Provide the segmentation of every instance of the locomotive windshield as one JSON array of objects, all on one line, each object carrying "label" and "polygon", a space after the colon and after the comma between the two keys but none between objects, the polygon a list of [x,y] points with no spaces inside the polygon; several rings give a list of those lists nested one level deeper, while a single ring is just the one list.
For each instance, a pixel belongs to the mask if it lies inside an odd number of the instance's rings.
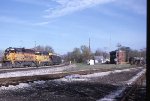
[{"label": "locomotive windshield", "polygon": [[48,52],[44,52],[46,51],[42,52],[36,52],[35,55],[48,55]]},{"label": "locomotive windshield", "polygon": [[15,49],[13,48],[9,48],[5,50],[5,54],[11,53],[15,53]]},{"label": "locomotive windshield", "polygon": [[41,53],[39,52],[35,52],[35,55],[41,55]]}]

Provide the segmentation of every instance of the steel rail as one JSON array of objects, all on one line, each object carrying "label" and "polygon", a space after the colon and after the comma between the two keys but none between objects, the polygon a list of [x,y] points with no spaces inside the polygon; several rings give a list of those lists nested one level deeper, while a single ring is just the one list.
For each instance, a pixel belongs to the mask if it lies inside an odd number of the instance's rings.
[{"label": "steel rail", "polygon": [[143,80],[146,76],[145,75],[145,73],[143,74],[132,83],[132,85],[127,87],[129,89],[127,90],[126,91],[126,92],[122,98],[120,98],[122,99],[118,101],[129,101],[127,100],[131,97],[129,96],[132,96],[132,92],[133,93],[139,88],[139,84],[140,86],[143,82]]}]

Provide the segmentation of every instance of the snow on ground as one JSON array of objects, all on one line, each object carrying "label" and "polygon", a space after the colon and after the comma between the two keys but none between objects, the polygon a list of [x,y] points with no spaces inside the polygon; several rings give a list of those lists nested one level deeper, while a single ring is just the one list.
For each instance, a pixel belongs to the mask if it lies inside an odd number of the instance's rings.
[{"label": "snow on ground", "polygon": [[0,90],[15,90],[21,88],[29,87],[31,86],[27,83],[19,83],[19,85],[14,85],[16,86],[10,85],[7,87],[4,86],[0,87]]},{"label": "snow on ground", "polygon": [[136,67],[138,68],[134,68],[126,69],[118,70],[103,72],[96,73],[84,75],[75,74],[66,76],[63,78],[57,79],[57,80],[69,82],[76,81],[87,81],[94,77],[102,77],[108,75],[112,73],[117,73],[129,71],[137,70],[142,68],[144,67]]},{"label": "snow on ground", "polygon": [[39,84],[43,84],[47,81],[41,80],[37,80],[39,81],[34,81],[33,83]]},{"label": "snow on ground", "polygon": [[125,87],[121,87],[123,88],[119,88],[117,91],[110,93],[110,94],[105,96],[104,98],[97,100],[98,101],[116,101],[115,98],[115,97],[120,95],[125,89]]},{"label": "snow on ground", "polygon": [[[62,81],[68,82],[77,81],[87,81],[91,79],[93,77],[102,77],[110,74],[111,73],[118,73],[126,71],[130,71],[135,70],[143,68],[141,67],[137,68],[133,68],[129,69],[117,70],[104,72],[96,73],[85,75],[81,75],[77,74],[69,75],[63,78],[54,80],[55,81],[59,81],[57,82]],[[38,72],[38,75],[41,75],[45,73],[45,74],[48,73],[52,73],[56,72],[55,73],[64,69],[69,68],[65,66],[66,67],[57,68],[53,69],[55,68],[50,69],[52,68],[44,68],[45,70],[46,71],[42,70],[43,71],[39,70],[25,71],[11,72],[15,74],[11,74],[4,73],[2,74],[4,75],[0,74],[1,79],[3,77],[8,77],[27,75],[25,76],[33,75],[37,75]],[[125,88],[123,87],[124,88],[119,88],[117,91],[113,92],[108,95],[107,95],[102,99],[97,100],[99,101],[113,101],[113,99],[117,96],[123,91],[124,91]],[[18,83],[20,84],[15,86],[11,85],[10,85],[7,87],[4,86],[0,87],[0,90],[15,90],[20,88],[31,87],[30,83]],[[143,70],[140,72],[135,76],[126,82],[128,84],[130,84],[146,71],[145,69],[141,69]],[[32,83],[37,84],[43,84],[47,81],[40,80],[39,81],[35,81]],[[27,74],[22,74],[25,73]]]},{"label": "snow on ground", "polygon": [[[120,95],[125,89],[125,87],[123,87],[117,90],[118,91],[113,92],[108,95],[107,95],[103,98],[96,101],[116,101],[115,98],[115,97]],[[146,69],[144,69],[135,76],[126,82],[127,85],[129,85],[133,83],[135,81],[143,74],[146,72]]]},{"label": "snow on ground", "polygon": [[27,71],[18,71],[12,72],[2,73],[0,74],[0,78],[4,78],[15,77],[28,76],[41,75],[50,74],[61,73],[62,71],[67,69],[70,68],[74,67],[76,65],[71,65],[67,66],[53,68],[48,68],[38,69]]},{"label": "snow on ground", "polygon": [[[19,85],[14,85],[16,86],[12,85],[7,86],[9,87],[3,86],[0,87],[0,91],[3,90],[14,90],[23,88],[27,88],[31,87],[30,83],[19,83]],[[39,81],[35,81],[32,83],[37,84],[43,84],[47,81],[41,80],[37,80]]]},{"label": "snow on ground", "polygon": [[142,75],[146,72],[146,69],[143,69],[142,71],[137,74],[137,75],[132,78],[133,79],[128,80],[126,84],[129,85],[131,84],[135,81]]},{"label": "snow on ground", "polygon": [[84,75],[74,74],[73,75],[69,75],[59,79],[54,80],[57,81],[63,81],[67,82],[78,81],[88,81],[90,79],[83,77],[82,76]]},{"label": "snow on ground", "polygon": [[[2,73],[0,74],[0,78],[5,78],[14,77],[29,76],[40,75],[51,74],[62,73],[63,70],[66,70],[70,68],[75,67],[75,65],[71,65],[67,66],[52,68],[48,68],[38,69],[27,71],[18,71],[12,72]],[[76,74],[76,77],[74,73],[74,75],[66,76],[64,80],[66,79],[69,80],[69,81],[75,79],[73,80],[77,79],[75,80],[81,80],[83,81],[84,79],[87,80],[87,78],[96,77],[100,77],[108,75],[111,73],[117,73],[127,71],[136,70],[141,68],[143,67],[140,67],[136,68],[127,69],[117,70],[104,72],[96,73],[85,75],[79,75],[77,76]]]}]

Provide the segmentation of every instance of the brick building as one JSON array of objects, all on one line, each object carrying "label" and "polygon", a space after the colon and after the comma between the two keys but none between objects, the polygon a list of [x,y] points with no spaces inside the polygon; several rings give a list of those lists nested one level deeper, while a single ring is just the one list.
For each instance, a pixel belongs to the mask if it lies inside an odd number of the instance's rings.
[{"label": "brick building", "polygon": [[120,50],[116,52],[117,58],[117,62],[118,64],[122,64],[126,63],[126,52],[121,50]]},{"label": "brick building", "polygon": [[111,51],[110,54],[110,63],[112,64],[116,63],[117,64],[122,64],[126,63],[126,52],[121,50],[117,51],[119,50],[114,50],[116,51]]}]

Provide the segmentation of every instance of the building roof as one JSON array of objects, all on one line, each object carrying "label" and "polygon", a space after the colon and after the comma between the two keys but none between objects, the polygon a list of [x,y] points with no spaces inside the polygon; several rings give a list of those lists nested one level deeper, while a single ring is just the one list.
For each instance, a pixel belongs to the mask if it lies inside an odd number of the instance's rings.
[{"label": "building roof", "polygon": [[105,58],[102,56],[94,56],[94,59],[98,60],[103,59]]}]

